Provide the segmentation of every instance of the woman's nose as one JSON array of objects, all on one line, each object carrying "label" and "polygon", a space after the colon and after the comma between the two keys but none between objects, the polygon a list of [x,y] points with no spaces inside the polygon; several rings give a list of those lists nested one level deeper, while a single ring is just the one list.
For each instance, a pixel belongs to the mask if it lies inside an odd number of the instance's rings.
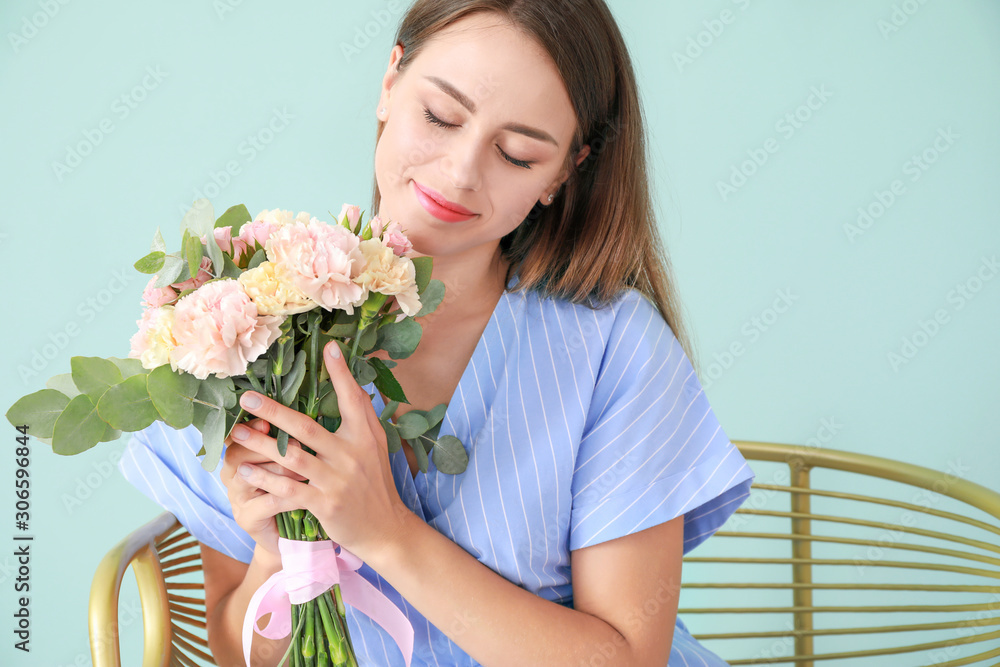
[{"label": "woman's nose", "polygon": [[469,134],[452,142],[442,159],[441,166],[444,175],[455,189],[461,189],[478,190],[481,184],[481,171],[482,147],[480,142],[473,136]]}]

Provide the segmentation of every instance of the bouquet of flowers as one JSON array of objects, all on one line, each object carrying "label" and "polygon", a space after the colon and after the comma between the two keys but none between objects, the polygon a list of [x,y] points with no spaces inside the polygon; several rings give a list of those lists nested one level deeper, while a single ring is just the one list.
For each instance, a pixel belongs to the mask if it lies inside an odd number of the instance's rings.
[{"label": "bouquet of flowers", "polygon": [[[392,453],[407,439],[425,472],[430,455],[441,472],[462,473],[469,461],[462,443],[452,436],[437,437],[446,404],[427,411],[411,410],[395,424],[389,419],[406,396],[390,369],[415,350],[423,330],[413,319],[432,313],[444,298],[444,284],[431,278],[432,258],[408,256],[412,247],[399,224],[372,217],[365,225],[360,208],[346,204],[331,225],[307,214],[267,209],[253,219],[244,205],[232,206],[216,220],[211,203],[201,198],[182,219],[182,250],[168,255],[158,228],[149,253],[134,264],[138,271],[153,275],[142,294],[144,309],[126,358],[71,357],[71,373],[53,376],[42,390],[22,397],[5,413],[9,421],[63,455],[72,455],[161,421],[178,430],[193,425],[203,434],[202,467],[214,471],[233,425],[252,419],[237,405],[240,394],[252,389],[311,417],[333,432],[340,426],[339,403],[320,353],[327,343],[336,340],[358,384],[373,385],[389,399],[380,418]],[[291,665],[357,665],[347,630],[345,601],[379,621],[393,633],[408,662],[413,630],[397,608],[355,572],[362,562],[332,542],[311,512],[298,510],[276,516],[284,567],[256,592],[244,624],[244,649],[247,657],[253,630],[276,640],[292,632]],[[272,426],[282,456],[287,450],[288,434]],[[257,619],[270,611],[272,619],[263,631],[256,628]],[[388,352],[389,360],[367,356],[378,349]]]}]

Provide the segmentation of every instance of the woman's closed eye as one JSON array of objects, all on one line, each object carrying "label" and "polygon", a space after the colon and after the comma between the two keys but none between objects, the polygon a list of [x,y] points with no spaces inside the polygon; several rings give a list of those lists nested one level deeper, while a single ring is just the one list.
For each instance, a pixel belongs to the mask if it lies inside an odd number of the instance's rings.
[{"label": "woman's closed eye", "polygon": [[[428,108],[424,108],[424,114],[428,122],[436,126],[447,129],[457,127],[457,125],[443,121],[434,114]],[[497,148],[501,156],[510,163],[518,167],[526,169],[531,169],[532,161],[519,160],[510,156],[497,144]]]}]

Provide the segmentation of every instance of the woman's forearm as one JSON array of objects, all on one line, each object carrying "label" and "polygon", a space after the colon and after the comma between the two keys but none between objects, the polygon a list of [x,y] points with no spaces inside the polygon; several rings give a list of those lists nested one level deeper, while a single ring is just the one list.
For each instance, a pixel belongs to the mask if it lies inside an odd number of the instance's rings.
[{"label": "woman's forearm", "polygon": [[[255,592],[271,575],[281,569],[280,559],[257,546],[244,578],[238,586],[218,601],[212,614],[207,620],[209,644],[218,667],[245,667],[242,643],[242,629],[249,602]],[[255,633],[253,638],[251,656],[251,667],[275,667],[289,646],[291,637],[278,640],[267,639]],[[267,619],[266,615],[262,620],[262,625]]]},{"label": "woman's forearm", "polygon": [[396,542],[373,556],[369,564],[425,617],[478,662],[487,667],[507,665],[586,665],[601,650],[612,659],[601,663],[608,665],[639,665],[623,634],[602,619],[546,600],[512,583],[481,563],[459,546],[413,515],[412,519],[407,519]]}]

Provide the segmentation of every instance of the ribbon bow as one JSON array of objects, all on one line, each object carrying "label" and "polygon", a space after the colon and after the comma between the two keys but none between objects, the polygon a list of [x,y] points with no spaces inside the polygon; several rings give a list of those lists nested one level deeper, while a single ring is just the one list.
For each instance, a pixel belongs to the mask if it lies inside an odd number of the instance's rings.
[{"label": "ribbon bow", "polygon": [[[364,561],[342,547],[337,554],[338,545],[331,540],[311,541],[291,540],[278,537],[278,544],[283,569],[270,576],[252,596],[244,622],[242,635],[245,661],[249,667],[253,631],[269,639],[281,639],[292,633],[291,604],[302,604],[316,598],[335,585],[340,584],[343,600],[380,624],[394,639],[409,667],[413,648],[413,629],[406,617],[390,600],[357,572]],[[256,628],[258,620],[270,612],[271,618],[263,629]]]}]

